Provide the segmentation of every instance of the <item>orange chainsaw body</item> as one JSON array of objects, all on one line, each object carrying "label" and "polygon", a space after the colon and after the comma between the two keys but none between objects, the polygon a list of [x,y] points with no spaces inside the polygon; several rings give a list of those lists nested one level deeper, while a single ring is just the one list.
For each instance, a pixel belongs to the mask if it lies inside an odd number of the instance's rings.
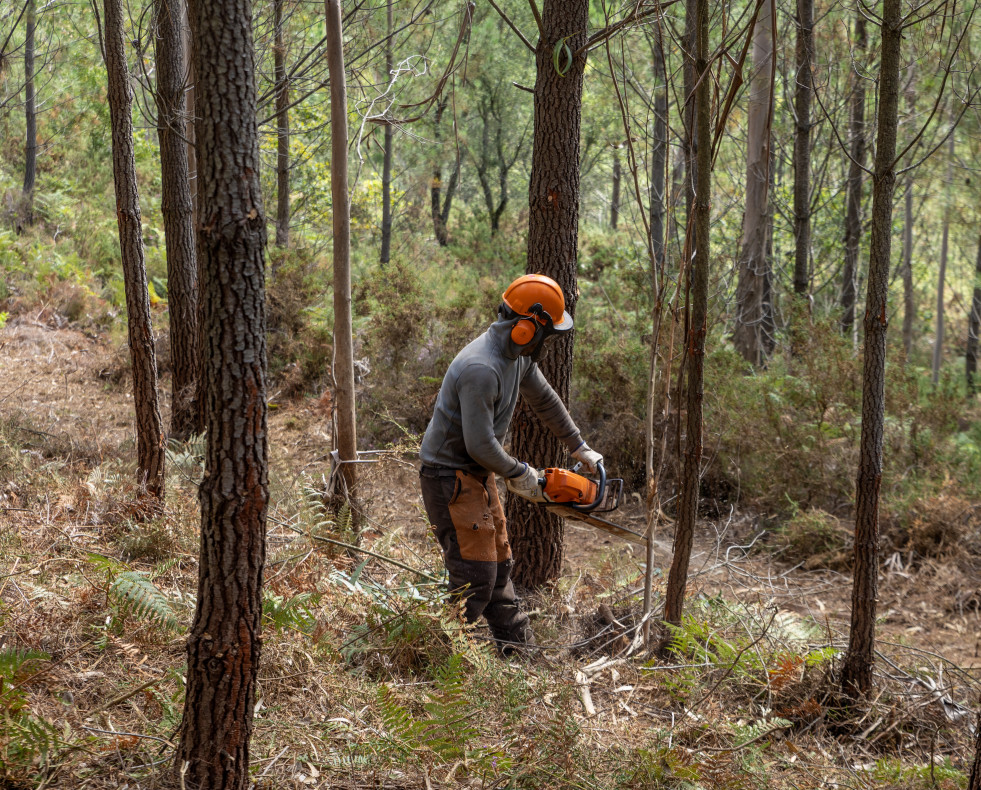
[{"label": "orange chainsaw body", "polygon": [[559,468],[545,468],[542,473],[545,481],[543,491],[550,501],[556,503],[567,503],[579,505],[591,505],[596,500],[598,488],[597,484],[592,480],[567,469]]}]

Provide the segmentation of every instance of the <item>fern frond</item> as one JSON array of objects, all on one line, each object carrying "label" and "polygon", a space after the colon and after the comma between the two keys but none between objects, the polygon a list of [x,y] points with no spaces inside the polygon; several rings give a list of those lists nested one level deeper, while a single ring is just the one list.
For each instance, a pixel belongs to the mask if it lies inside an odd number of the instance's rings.
[{"label": "fern frond", "polygon": [[144,575],[136,571],[124,571],[117,576],[110,586],[110,595],[118,604],[124,612],[130,612],[139,618],[147,620],[168,630],[177,630],[178,623],[168,597]]}]

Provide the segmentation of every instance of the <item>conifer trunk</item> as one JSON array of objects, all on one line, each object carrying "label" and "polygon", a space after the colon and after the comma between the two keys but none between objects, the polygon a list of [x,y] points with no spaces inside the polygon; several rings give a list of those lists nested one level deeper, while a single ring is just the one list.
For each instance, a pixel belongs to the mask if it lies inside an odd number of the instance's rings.
[{"label": "conifer trunk", "polygon": [[813,15],[813,0],[798,0],[797,7],[798,21],[798,31],[796,47],[796,85],[795,98],[796,132],[794,140],[794,203],[795,239],[794,293],[800,297],[806,297],[809,289],[809,262],[811,227],[810,190],[811,106],[813,89],[812,66],[814,56]]},{"label": "conifer trunk", "polygon": [[131,355],[137,442],[137,476],[139,485],[159,504],[164,495],[165,442],[157,395],[157,373],[144,252],[132,129],[132,95],[125,51],[124,18],[121,0],[105,0],[104,11],[106,62],[108,77],[108,100],[112,132],[112,150],[114,185],[127,314],[128,341]]},{"label": "conifer trunk", "polygon": [[283,12],[284,0],[274,0],[274,76],[276,96],[277,162],[277,190],[276,247],[289,247],[290,225],[290,141],[289,108],[290,100],[289,83],[286,72],[286,48],[284,31]]},{"label": "conifer trunk", "polygon": [[978,354],[979,336],[981,332],[981,237],[979,237],[975,273],[973,293],[969,320],[965,359],[967,391],[970,396],[974,396],[978,390],[976,379]]},{"label": "conifer trunk", "polygon": [[[853,82],[850,113],[850,160],[846,188],[846,212],[844,234],[844,265],[842,275],[841,308],[842,312],[841,327],[843,335],[853,335],[853,342],[857,342],[855,315],[859,246],[862,233],[862,207],[863,173],[866,146],[865,129],[865,75],[859,74],[856,69],[852,75]],[[853,62],[863,64],[867,45],[867,40],[864,13],[859,9],[855,18]]]},{"label": "conifer trunk", "polygon": [[[392,204],[391,195],[393,140],[394,129],[392,123],[386,123],[384,127],[383,156],[381,242],[380,263],[387,264],[390,260],[391,239],[392,231]],[[387,0],[386,9],[386,24],[387,38],[385,47],[386,79],[390,80],[394,65],[393,44],[393,0]]]},{"label": "conifer trunk", "polygon": [[902,266],[904,305],[902,336],[906,362],[908,362],[912,351],[913,341],[913,328],[916,315],[916,309],[912,268],[913,228],[913,177],[909,177],[906,183],[904,199],[904,218],[902,244]]},{"label": "conifer trunk", "polygon": [[35,0],[28,0],[25,23],[26,28],[24,60],[25,82],[25,164],[22,194],[22,221],[25,226],[34,225],[34,194],[36,179],[37,145],[35,73],[35,42],[36,20]]}]

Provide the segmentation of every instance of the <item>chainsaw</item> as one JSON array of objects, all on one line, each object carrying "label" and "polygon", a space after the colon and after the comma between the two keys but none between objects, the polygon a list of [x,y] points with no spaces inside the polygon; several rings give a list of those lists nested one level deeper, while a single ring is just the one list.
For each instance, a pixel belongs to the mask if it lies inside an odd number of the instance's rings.
[{"label": "chainsaw", "polygon": [[597,466],[597,481],[577,473],[583,464],[578,464],[570,470],[561,468],[545,468],[538,483],[547,501],[542,504],[563,517],[581,522],[635,543],[646,545],[646,538],[642,535],[597,515],[618,509],[623,488],[623,480],[619,478],[607,478],[605,467],[601,462]]}]

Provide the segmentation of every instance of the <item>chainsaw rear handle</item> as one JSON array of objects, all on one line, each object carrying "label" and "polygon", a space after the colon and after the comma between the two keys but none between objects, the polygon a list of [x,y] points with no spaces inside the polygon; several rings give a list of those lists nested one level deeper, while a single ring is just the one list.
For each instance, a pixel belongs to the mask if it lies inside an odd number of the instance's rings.
[{"label": "chainsaw rear handle", "polygon": [[[601,460],[596,466],[599,477],[596,496],[593,502],[589,504],[576,504],[572,502],[546,502],[547,505],[559,505],[566,508],[580,512],[587,513],[592,511],[599,507],[605,498],[607,479],[605,468]],[[546,485],[546,479],[542,478],[538,481],[543,492]]]}]

